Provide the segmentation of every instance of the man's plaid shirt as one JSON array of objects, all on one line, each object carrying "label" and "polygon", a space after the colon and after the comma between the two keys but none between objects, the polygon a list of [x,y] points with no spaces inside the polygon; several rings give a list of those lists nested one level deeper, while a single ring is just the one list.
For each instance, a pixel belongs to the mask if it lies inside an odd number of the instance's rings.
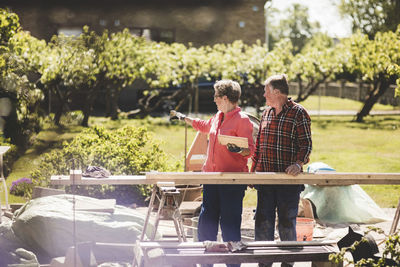
[{"label": "man's plaid shirt", "polygon": [[270,107],[265,110],[262,116],[256,144],[256,149],[252,159],[253,160],[252,171],[273,172],[284,172],[287,167],[299,161],[304,164],[308,163],[312,148],[311,129],[310,130],[311,120],[306,110],[300,105],[295,103],[289,98],[278,115],[275,114],[275,109]]}]

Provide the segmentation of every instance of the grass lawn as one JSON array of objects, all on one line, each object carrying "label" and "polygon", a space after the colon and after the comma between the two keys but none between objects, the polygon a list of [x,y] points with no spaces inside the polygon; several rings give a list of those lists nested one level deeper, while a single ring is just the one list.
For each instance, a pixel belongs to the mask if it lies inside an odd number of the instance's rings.
[{"label": "grass lawn", "polygon": [[[301,103],[306,109],[311,110],[354,110],[358,111],[362,108],[363,104],[362,102],[352,100],[348,99],[343,99],[335,97],[329,96],[323,96],[320,98],[314,95],[309,97]],[[375,104],[372,110],[388,110],[399,109],[399,107],[390,106],[390,105]]]},{"label": "grass lawn", "polygon": [[[324,162],[340,172],[400,172],[400,116],[367,116],[365,123],[353,123],[351,117],[312,117],[313,150],[310,162]],[[122,119],[115,121],[100,117],[94,117],[89,120],[89,125],[102,125],[110,129],[116,129],[126,125],[145,126],[153,133],[155,137],[162,142],[162,147],[169,156],[171,164],[184,158],[184,144],[185,128],[182,123],[171,124],[167,117],[161,118],[148,118],[140,120],[134,120]],[[53,149],[59,148],[62,141],[69,140],[84,128],[72,123],[61,129],[54,126],[48,126],[36,137],[35,145],[30,149],[14,164],[12,172],[6,181],[9,187],[12,181],[22,177],[29,177],[29,172],[37,166],[40,155]],[[400,196],[400,186],[386,185],[363,185],[364,190],[382,207],[396,207]],[[323,109],[352,109],[356,110],[361,106],[361,102],[331,97],[322,97]],[[245,206],[250,207],[255,206],[256,202],[255,195],[255,190],[248,190],[245,199]],[[313,96],[302,104],[309,110],[314,109],[318,97]],[[188,150],[194,138],[196,132],[188,126]],[[10,202],[24,202],[22,198],[11,196]],[[390,106],[378,105],[373,109],[394,109]]]}]

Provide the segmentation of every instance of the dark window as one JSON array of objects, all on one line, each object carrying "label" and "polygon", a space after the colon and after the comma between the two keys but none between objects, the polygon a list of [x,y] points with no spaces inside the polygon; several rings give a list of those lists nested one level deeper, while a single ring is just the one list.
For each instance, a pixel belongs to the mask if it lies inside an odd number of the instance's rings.
[{"label": "dark window", "polygon": [[175,31],[171,29],[150,28],[142,27],[135,27],[130,29],[130,32],[134,35],[143,37],[149,40],[155,41],[158,42],[173,43],[175,40]]}]

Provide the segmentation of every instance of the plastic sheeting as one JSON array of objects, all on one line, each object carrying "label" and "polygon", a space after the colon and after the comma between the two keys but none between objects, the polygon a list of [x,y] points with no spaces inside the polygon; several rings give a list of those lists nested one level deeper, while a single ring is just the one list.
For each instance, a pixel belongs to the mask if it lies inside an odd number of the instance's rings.
[{"label": "plastic sheeting", "polygon": [[[315,205],[317,218],[322,222],[338,224],[336,223],[362,223],[371,224],[380,222],[390,220],[385,214],[383,210],[377,205],[359,185],[341,186],[320,186],[306,185],[306,189],[302,192],[301,197],[308,199]],[[314,173],[320,171],[335,171],[333,168],[326,164],[321,162],[317,162],[309,165],[306,172]]]},{"label": "plastic sheeting", "polygon": [[[22,244],[36,252],[43,253],[51,257],[65,256],[66,251],[68,247],[73,246],[74,221],[73,210],[73,196],[65,194],[39,198],[32,200],[26,204],[14,214],[12,229],[16,236],[21,240]],[[86,241],[116,243],[135,243],[140,237],[144,222],[144,215],[132,209],[116,205],[113,213],[109,212],[87,211],[75,210],[75,232],[76,242],[82,242]],[[87,201],[92,203],[99,200],[82,196],[75,196],[76,201],[83,202]],[[146,234],[150,234],[154,227],[150,224]]]}]

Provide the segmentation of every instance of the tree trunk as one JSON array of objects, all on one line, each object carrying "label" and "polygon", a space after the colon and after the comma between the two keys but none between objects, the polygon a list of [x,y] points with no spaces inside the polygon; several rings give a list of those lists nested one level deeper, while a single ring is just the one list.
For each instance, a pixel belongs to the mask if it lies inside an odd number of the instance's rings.
[{"label": "tree trunk", "polygon": [[294,101],[298,103],[303,101],[305,100],[318,89],[321,84],[324,83],[329,75],[327,75],[322,77],[322,79],[315,83],[314,84],[314,80],[310,80],[312,81],[303,89],[304,93],[298,95],[298,98]]},{"label": "tree trunk", "polygon": [[57,109],[55,113],[54,121],[57,126],[60,126],[60,121],[63,111],[63,104],[60,104],[60,105]]},{"label": "tree trunk", "polygon": [[117,120],[118,118],[119,111],[118,110],[118,103],[119,95],[120,90],[116,88],[113,88],[111,95],[111,112],[110,116],[112,120]]},{"label": "tree trunk", "polygon": [[297,76],[298,88],[298,92],[296,102],[300,99],[302,98],[303,88],[301,76],[300,74],[295,75]]},{"label": "tree trunk", "polygon": [[141,116],[144,116],[155,110],[162,105],[165,101],[170,100],[174,100],[179,101],[178,105],[176,107],[175,105],[175,110],[180,110],[182,104],[187,101],[187,96],[188,94],[185,88],[181,88],[183,89],[178,90],[171,95],[167,96],[161,96],[163,97],[149,95],[139,99],[138,102]]},{"label": "tree trunk", "polygon": [[104,97],[105,103],[105,116],[107,117],[111,117],[112,111],[111,104],[112,92],[112,88],[110,86],[106,86],[106,92]]},{"label": "tree trunk", "polygon": [[25,150],[28,146],[27,145],[27,141],[20,124],[18,120],[16,109],[17,101],[16,99],[12,99],[11,102],[12,102],[12,106],[10,114],[9,113],[7,117],[4,117],[5,121],[5,126],[3,132],[5,137],[11,139],[11,143],[17,145],[19,149]]},{"label": "tree trunk", "polygon": [[93,109],[93,107],[94,101],[97,95],[99,88],[94,88],[90,90],[89,89],[88,95],[87,93],[85,104],[82,109],[82,111],[84,115],[84,117],[81,123],[81,126],[88,127],[88,121],[90,116]]},{"label": "tree trunk", "polygon": [[57,126],[60,126],[60,120],[63,113],[64,107],[66,104],[67,103],[69,94],[66,93],[63,95],[59,87],[57,86],[55,86],[55,92],[57,97],[58,97],[60,105],[58,107],[55,113],[55,116],[54,121]]},{"label": "tree trunk", "polygon": [[356,122],[364,122],[363,118],[368,115],[369,115],[369,113],[372,109],[374,105],[379,99],[387,90],[389,88],[390,84],[389,80],[382,76],[378,79],[378,81],[374,83],[373,87],[370,91],[364,102],[364,105],[361,110],[357,113],[356,118]]}]

